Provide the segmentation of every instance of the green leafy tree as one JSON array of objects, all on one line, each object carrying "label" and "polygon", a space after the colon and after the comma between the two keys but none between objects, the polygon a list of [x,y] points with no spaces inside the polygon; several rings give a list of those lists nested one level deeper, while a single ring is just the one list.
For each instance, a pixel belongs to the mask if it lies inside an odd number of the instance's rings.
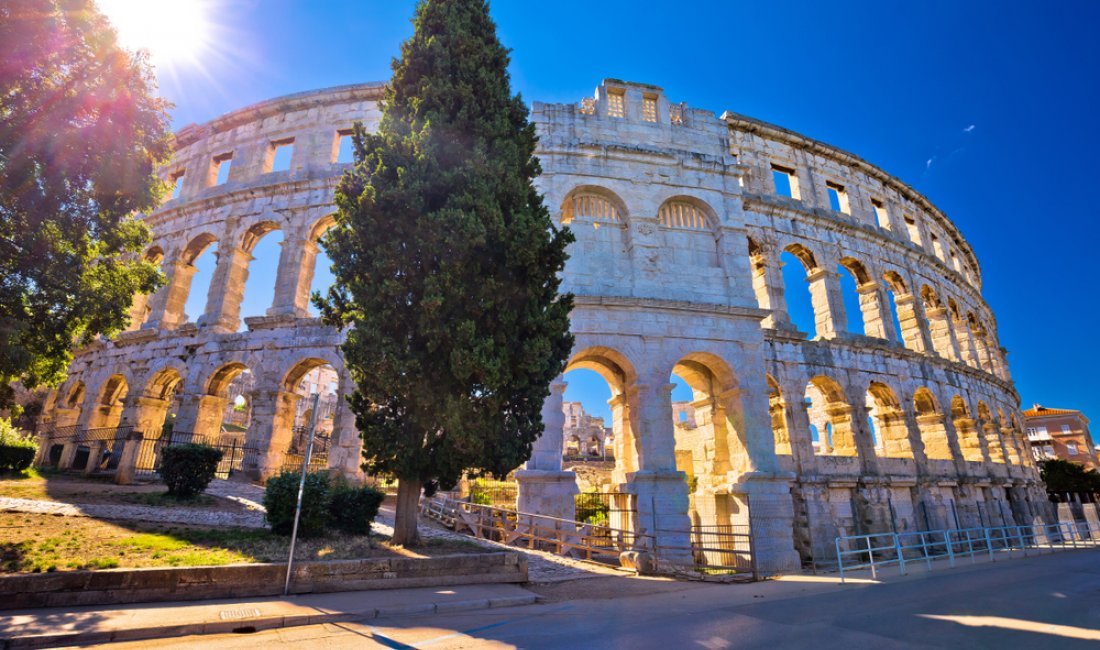
[{"label": "green leafy tree", "polygon": [[356,164],[338,186],[336,224],[324,239],[336,279],[326,298],[313,296],[328,323],[350,327],[342,352],[357,390],[348,398],[364,442],[364,470],[395,475],[399,480],[394,542],[401,544],[418,543],[416,511],[420,491],[453,486],[464,471],[502,475],[524,462],[542,429],[541,410],[551,380],[561,372],[573,343],[568,321],[573,296],[558,293],[571,233],[554,225],[532,180],[542,171],[534,154],[537,138],[522,99],[510,91],[507,50],[501,46],[484,0],[422,0],[416,10],[414,35],[404,43],[385,94],[379,133],[367,135],[359,124],[355,132]]},{"label": "green leafy tree", "polygon": [[71,349],[100,335],[111,335],[126,327],[133,294],[154,291],[163,280],[155,266],[137,257],[151,237],[146,226],[131,215],[157,206],[164,189],[153,172],[171,153],[166,101],[156,97],[151,69],[143,56],[128,53],[117,45],[114,31],[90,0],[3,0],[0,7],[0,173],[0,409],[12,403],[10,383],[17,380],[29,388],[60,381],[71,358]]},{"label": "green leafy tree", "polygon": [[1061,459],[1050,459],[1039,462],[1041,479],[1046,483],[1048,491],[1053,494],[1062,495],[1069,493],[1083,494],[1100,493],[1100,473],[1081,464]]}]

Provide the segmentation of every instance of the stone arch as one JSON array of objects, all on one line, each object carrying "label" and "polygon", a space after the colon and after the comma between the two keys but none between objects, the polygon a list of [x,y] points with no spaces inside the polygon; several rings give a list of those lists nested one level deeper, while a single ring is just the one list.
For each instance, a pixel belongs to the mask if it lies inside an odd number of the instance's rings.
[{"label": "stone arch", "polygon": [[271,312],[278,302],[278,272],[276,272],[273,283],[271,275],[252,272],[256,264],[277,269],[286,247],[290,245],[280,222],[270,219],[264,219],[250,226],[241,236],[239,251],[232,251],[232,256],[223,278],[226,299],[222,309],[225,316],[221,321],[226,328],[235,323],[239,327],[243,327],[242,319],[250,317],[263,316]]},{"label": "stone arch", "polygon": [[706,202],[691,196],[683,195],[678,195],[667,198],[658,208],[658,222],[664,227],[674,229],[713,232],[719,222],[716,212]]},{"label": "stone arch", "polygon": [[951,405],[951,412],[953,423],[957,433],[960,449],[964,459],[969,462],[984,462],[984,457],[980,439],[975,420],[971,416],[969,408],[963,398],[959,395],[953,395]]},{"label": "stone arch", "polygon": [[[780,254],[780,265],[784,275],[784,282],[789,292],[785,297],[785,302],[788,309],[787,319],[799,330],[804,332],[812,339],[821,333],[821,324],[829,318],[827,302],[825,298],[823,279],[815,255],[803,244],[793,243],[783,248]],[[804,292],[791,288],[803,283],[805,287]],[[797,273],[798,264],[803,269],[803,274]]]},{"label": "stone arch", "polygon": [[810,422],[819,431],[819,439],[815,449],[818,454],[853,457],[859,456],[855,438],[855,429],[852,419],[852,408],[842,387],[836,380],[824,375],[816,375],[808,381],[805,397],[808,401],[806,405]]},{"label": "stone arch", "polygon": [[901,404],[893,390],[882,382],[871,382],[866,392],[866,405],[868,412],[868,420],[875,433],[876,448],[883,457],[892,458],[913,458],[913,452],[909,437],[908,425]]},{"label": "stone arch", "polygon": [[308,241],[316,243],[320,240],[329,229],[336,225],[335,215],[330,213],[323,216],[318,219],[309,227],[307,237]]},{"label": "stone arch", "polygon": [[170,364],[166,364],[149,374],[140,395],[133,399],[132,424],[136,430],[143,432],[148,438],[159,438],[164,430],[178,389],[183,381],[183,372]]},{"label": "stone arch", "polygon": [[98,392],[88,421],[87,428],[92,429],[117,427],[120,422],[124,406],[124,401],[129,391],[129,383],[126,377],[120,372],[109,376]]},{"label": "stone arch", "polygon": [[902,342],[907,349],[920,352],[924,351],[921,322],[917,314],[915,299],[910,290],[909,286],[900,273],[894,270],[887,270],[883,275],[889,296],[896,327]]},{"label": "stone arch", "polygon": [[86,399],[86,384],[80,380],[74,380],[66,387],[59,391],[55,403],[55,412],[53,424],[55,429],[77,426],[80,421]]},{"label": "stone arch", "polygon": [[717,217],[713,210],[703,201],[687,196],[674,196],[665,200],[658,209],[659,236],[663,244],[658,264],[665,274],[682,274],[686,268],[703,269],[715,269],[720,267],[716,229]]},{"label": "stone arch", "polygon": [[792,455],[792,448],[786,414],[786,405],[780,384],[768,373],[766,379],[769,391],[769,412],[772,432],[775,443],[775,450],[777,455]]},{"label": "stone arch", "polygon": [[916,390],[913,397],[913,401],[915,417],[924,449],[925,456],[931,460],[952,460],[953,456],[943,419],[943,414],[933,393],[927,387],[921,387]]},{"label": "stone arch", "polygon": [[[210,294],[210,282],[204,286],[202,295],[193,291],[193,277],[198,272],[197,261],[206,254],[217,256],[218,238],[209,232],[203,232],[191,238],[179,253],[175,261],[168,266],[168,284],[163,289],[163,306],[160,314],[151,313],[149,318],[160,317],[160,326],[166,329],[173,329],[187,320],[196,320],[203,315]],[[188,314],[188,305],[194,313]]]},{"label": "stone arch", "polygon": [[205,384],[204,394],[211,396],[225,398],[230,383],[239,375],[244,371],[248,370],[248,366],[240,362],[230,362],[222,365],[213,372]]},{"label": "stone arch", "polygon": [[591,370],[600,376],[610,388],[611,398],[608,402],[611,410],[611,426],[614,449],[615,467],[613,482],[617,484],[626,483],[626,474],[638,471],[640,462],[638,444],[635,435],[635,423],[638,416],[636,401],[631,394],[638,377],[633,365],[624,353],[609,347],[601,346],[584,347],[574,353],[564,369],[563,374],[576,369]]},{"label": "stone arch", "polygon": [[947,310],[959,351],[959,360],[972,367],[976,367],[977,359],[967,321],[958,304],[953,297],[948,297],[946,301]]},{"label": "stone arch", "polygon": [[[875,336],[879,334],[876,328],[876,324],[880,319],[876,288],[872,277],[863,263],[852,257],[843,257],[838,261],[837,268],[838,275],[841,279],[840,286],[844,302],[858,305],[859,322],[857,326],[855,318],[848,316],[848,330],[852,333],[870,336]],[[845,274],[854,282],[854,287],[846,287]],[[846,314],[854,311],[846,309]]]},{"label": "stone arch", "polygon": [[570,190],[562,202],[560,209],[560,225],[568,225],[577,222],[591,223],[596,229],[602,225],[621,225],[627,223],[627,212],[626,205],[617,194],[604,187],[592,185],[579,185]]},{"label": "stone arch", "polygon": [[931,342],[935,352],[945,359],[958,360],[958,347],[954,336],[949,313],[938,293],[932,286],[925,284],[921,286],[920,293],[928,325]]},{"label": "stone arch", "polygon": [[694,487],[689,495],[688,514],[696,513],[702,526],[721,526],[734,523],[737,513],[743,512],[736,500],[725,488],[731,473],[740,474],[753,469],[747,448],[748,443],[737,379],[729,365],[719,357],[709,352],[692,352],[683,356],[672,365],[671,373],[681,379],[692,392],[688,421],[674,425],[674,450],[677,470],[687,474],[689,487]]}]

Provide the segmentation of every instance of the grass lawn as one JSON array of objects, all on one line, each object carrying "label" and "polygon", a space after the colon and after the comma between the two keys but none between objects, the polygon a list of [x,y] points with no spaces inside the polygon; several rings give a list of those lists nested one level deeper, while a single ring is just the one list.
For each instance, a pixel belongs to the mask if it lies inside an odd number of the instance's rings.
[{"label": "grass lawn", "polygon": [[75,504],[111,504],[212,509],[232,513],[247,512],[246,506],[232,500],[205,494],[183,502],[166,496],[166,485],[158,482],[123,486],[114,484],[111,477],[82,476],[55,472],[28,471],[23,477],[7,474],[0,475],[0,496]]},{"label": "grass lawn", "polygon": [[[276,535],[267,530],[195,527],[187,525],[105,521],[91,518],[0,512],[0,573],[41,572],[87,569],[220,565],[224,564],[286,561],[290,538]],[[373,536],[334,535],[323,538],[299,540],[295,555],[295,561],[349,559],[395,556],[417,557],[485,551],[473,543],[460,541],[426,540],[424,546],[411,549],[389,546],[387,537]]]}]

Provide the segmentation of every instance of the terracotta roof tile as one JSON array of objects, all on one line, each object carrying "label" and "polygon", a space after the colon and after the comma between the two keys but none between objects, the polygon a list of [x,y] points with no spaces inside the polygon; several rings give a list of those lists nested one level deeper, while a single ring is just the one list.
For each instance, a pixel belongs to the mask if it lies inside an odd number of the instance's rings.
[{"label": "terracotta roof tile", "polygon": [[1039,405],[1035,405],[1034,407],[1023,411],[1024,415],[1028,417],[1032,417],[1053,415],[1074,414],[1080,413],[1079,410],[1068,409],[1050,408]]}]

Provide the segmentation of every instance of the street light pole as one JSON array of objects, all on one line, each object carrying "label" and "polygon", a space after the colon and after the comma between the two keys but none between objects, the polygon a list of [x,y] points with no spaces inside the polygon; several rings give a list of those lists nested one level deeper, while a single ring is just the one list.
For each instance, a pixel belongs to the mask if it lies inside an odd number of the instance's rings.
[{"label": "street light pole", "polygon": [[294,520],[290,545],[287,570],[285,579],[283,596],[288,595],[291,577],[295,547],[302,506],[305,484],[312,452],[319,400],[319,394],[315,393],[311,396],[312,406],[307,435],[307,443],[302,466]]}]

